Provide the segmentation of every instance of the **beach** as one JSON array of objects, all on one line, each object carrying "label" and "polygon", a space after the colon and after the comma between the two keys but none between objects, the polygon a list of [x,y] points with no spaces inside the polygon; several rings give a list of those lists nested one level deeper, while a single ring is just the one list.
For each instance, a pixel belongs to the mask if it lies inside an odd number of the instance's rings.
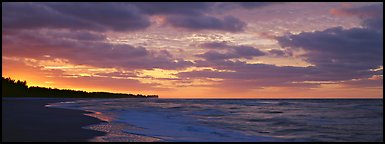
[{"label": "beach", "polygon": [[84,115],[85,111],[50,108],[45,107],[46,104],[64,101],[64,99],[46,98],[2,98],[2,142],[85,142],[95,137],[104,135],[106,133],[92,130],[84,129],[82,127],[100,123],[104,121]]}]

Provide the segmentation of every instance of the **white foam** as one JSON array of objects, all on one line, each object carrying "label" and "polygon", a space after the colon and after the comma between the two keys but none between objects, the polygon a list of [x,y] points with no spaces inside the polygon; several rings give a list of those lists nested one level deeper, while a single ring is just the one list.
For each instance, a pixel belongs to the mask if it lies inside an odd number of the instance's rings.
[{"label": "white foam", "polygon": [[116,121],[128,123],[135,126],[142,128],[143,129],[131,130],[127,130],[126,132],[135,134],[144,135],[155,137],[162,139],[165,141],[197,141],[201,142],[206,141],[215,141],[219,142],[224,141],[228,142],[229,141],[279,141],[279,140],[266,137],[247,136],[247,135],[229,130],[219,129],[203,125],[196,121],[188,117],[167,111],[154,111],[148,110],[144,111],[136,109],[138,110],[128,110],[121,113]]}]

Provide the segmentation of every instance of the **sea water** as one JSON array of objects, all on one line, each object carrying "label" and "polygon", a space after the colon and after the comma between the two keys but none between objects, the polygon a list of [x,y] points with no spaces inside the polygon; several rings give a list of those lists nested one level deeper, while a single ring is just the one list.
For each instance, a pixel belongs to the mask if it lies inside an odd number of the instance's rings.
[{"label": "sea water", "polygon": [[88,115],[98,118],[107,122],[96,125],[88,126],[87,128],[107,132],[105,136],[99,137],[91,141],[195,141],[202,142],[211,141],[226,142],[249,141],[306,141],[310,142],[317,141],[383,141],[383,99],[164,99],[125,98],[121,99],[89,99],[75,100],[50,104],[48,107],[86,110],[94,113]]}]

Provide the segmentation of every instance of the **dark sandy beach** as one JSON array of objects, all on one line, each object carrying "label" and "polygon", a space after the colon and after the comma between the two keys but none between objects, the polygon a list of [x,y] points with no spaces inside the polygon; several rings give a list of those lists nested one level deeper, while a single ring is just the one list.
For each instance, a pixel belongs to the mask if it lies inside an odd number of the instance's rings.
[{"label": "dark sandy beach", "polygon": [[63,101],[63,99],[19,99],[11,98],[13,99],[3,98],[2,101],[2,142],[68,142],[84,142],[97,136],[101,136],[105,134],[104,132],[95,131],[81,128],[84,126],[95,124],[103,122],[95,118],[82,115],[87,112],[76,110],[71,110],[43,107],[49,103],[53,103]]}]

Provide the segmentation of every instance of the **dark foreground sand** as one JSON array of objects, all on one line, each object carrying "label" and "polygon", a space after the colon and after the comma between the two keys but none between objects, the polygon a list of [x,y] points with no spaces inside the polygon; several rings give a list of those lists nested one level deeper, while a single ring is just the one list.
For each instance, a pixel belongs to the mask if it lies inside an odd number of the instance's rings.
[{"label": "dark foreground sand", "polygon": [[77,142],[84,142],[97,136],[101,136],[105,134],[104,132],[89,130],[81,128],[81,127],[89,125],[96,124],[103,122],[95,118],[83,115],[84,111],[76,110],[71,110],[43,107],[49,103],[53,103],[63,101],[63,99],[14,99],[2,98],[2,142],[30,141],[49,142],[47,141],[58,142],[66,141],[71,142],[79,141]]}]

